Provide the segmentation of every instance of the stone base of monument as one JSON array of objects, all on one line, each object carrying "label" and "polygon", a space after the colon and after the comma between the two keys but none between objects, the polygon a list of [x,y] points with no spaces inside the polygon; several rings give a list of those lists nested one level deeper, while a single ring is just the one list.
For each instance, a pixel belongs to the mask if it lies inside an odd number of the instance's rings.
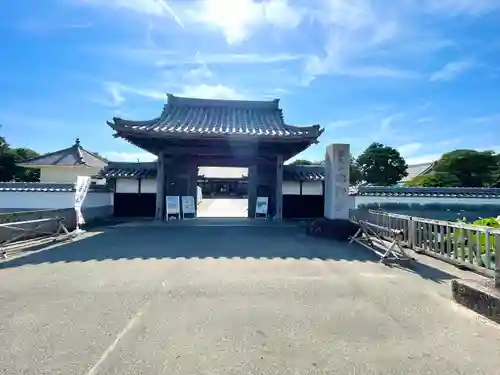
[{"label": "stone base of monument", "polygon": [[452,291],[453,299],[460,304],[493,321],[500,324],[500,290],[494,287],[493,281],[481,282],[470,280],[452,280]]},{"label": "stone base of monument", "polygon": [[355,235],[360,226],[348,220],[340,219],[334,219],[332,220],[324,218],[320,219],[316,219],[307,226],[306,233],[311,236],[327,238],[339,241],[348,241],[351,236]]}]

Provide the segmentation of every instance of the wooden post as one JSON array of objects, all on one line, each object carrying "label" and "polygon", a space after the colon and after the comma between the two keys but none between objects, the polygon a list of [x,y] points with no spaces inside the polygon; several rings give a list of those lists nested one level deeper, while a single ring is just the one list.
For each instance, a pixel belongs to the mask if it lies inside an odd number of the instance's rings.
[{"label": "wooden post", "polygon": [[278,154],[276,165],[276,186],[275,201],[276,205],[275,210],[275,214],[274,218],[277,220],[282,220],[283,204],[283,196],[282,192],[283,180],[283,156]]},{"label": "wooden post", "polygon": [[249,166],[248,171],[248,218],[255,218],[255,212],[257,195],[258,175],[258,168],[256,164]]},{"label": "wooden post", "polygon": [[160,152],[158,155],[157,168],[157,183],[156,204],[156,208],[155,219],[159,221],[165,221],[165,180],[166,176],[165,171],[165,161],[164,152]]}]

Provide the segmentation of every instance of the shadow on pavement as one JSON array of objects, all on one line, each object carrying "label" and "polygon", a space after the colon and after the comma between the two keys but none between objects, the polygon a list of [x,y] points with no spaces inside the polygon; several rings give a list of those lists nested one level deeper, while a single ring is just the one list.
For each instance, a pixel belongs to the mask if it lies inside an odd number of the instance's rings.
[{"label": "shadow on pavement", "polygon": [[[0,263],[0,270],[28,265],[64,262],[79,262],[130,259],[195,259],[212,258],[229,259],[233,258],[327,260],[354,262],[379,262],[379,257],[360,246],[307,236],[303,228],[297,226],[271,227],[262,226],[258,227],[178,227],[137,227],[109,228],[90,237],[57,246],[52,248]],[[407,270],[418,274],[423,278],[437,281],[455,278],[454,276],[440,270],[417,262],[412,268]]]}]

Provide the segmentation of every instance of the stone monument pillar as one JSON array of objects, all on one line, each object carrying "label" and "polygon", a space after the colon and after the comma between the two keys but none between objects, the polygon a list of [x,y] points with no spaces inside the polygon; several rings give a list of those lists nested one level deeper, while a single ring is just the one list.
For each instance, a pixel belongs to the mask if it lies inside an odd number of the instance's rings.
[{"label": "stone monument pillar", "polygon": [[327,219],[348,219],[350,206],[349,201],[349,171],[350,149],[349,144],[332,144],[326,147],[325,164],[325,183],[324,196],[325,200],[324,207],[324,214]]}]

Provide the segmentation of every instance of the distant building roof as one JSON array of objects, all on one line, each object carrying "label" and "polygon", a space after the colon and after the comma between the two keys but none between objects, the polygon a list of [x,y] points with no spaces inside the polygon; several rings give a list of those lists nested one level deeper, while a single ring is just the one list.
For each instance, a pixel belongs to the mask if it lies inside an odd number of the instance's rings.
[{"label": "distant building roof", "polygon": [[125,134],[133,135],[146,134],[158,136],[222,137],[235,136],[258,137],[278,137],[288,139],[309,139],[314,142],[323,131],[319,125],[307,127],[298,127],[285,124],[282,111],[279,107],[279,100],[263,101],[222,100],[210,99],[183,98],[168,94],[168,100],[160,116],[152,120],[146,121],[132,121],[115,117],[112,122],[107,123],[121,136]]},{"label": "distant building roof", "polygon": [[111,179],[126,178],[141,179],[152,178],[156,178],[157,168],[157,162],[109,162],[105,169],[103,170],[102,175],[103,177]]},{"label": "distant building roof", "polygon": [[442,197],[465,198],[490,198],[500,199],[500,189],[488,188],[471,188],[455,187],[445,188],[425,187],[411,188],[389,187],[358,187],[357,195],[365,196],[388,197]]},{"label": "distant building roof", "polygon": [[197,174],[201,177],[202,176],[205,178],[210,178],[233,179],[237,179],[244,178],[248,177],[248,168],[239,168],[233,167],[229,168],[221,167],[200,167]]},{"label": "distant building roof", "polygon": [[[29,182],[0,182],[0,191],[23,192],[71,192],[75,191],[75,184],[69,183],[51,183]],[[109,191],[108,187],[104,185],[90,184],[90,191]]]},{"label": "distant building roof", "polygon": [[102,168],[107,165],[107,161],[99,156],[84,149],[80,144],[80,140],[77,138],[75,142],[71,147],[61,150],[45,154],[19,163],[19,165],[23,167],[34,168],[45,166],[85,166],[97,168]]},{"label": "distant building roof", "polygon": [[[109,179],[128,178],[156,178],[156,162],[143,163],[131,162],[109,162],[108,166],[103,171],[102,176]],[[303,166],[285,165],[283,170],[284,174],[283,179],[289,181],[323,181],[325,175],[324,166]],[[248,172],[247,168],[234,168],[204,167],[200,167],[198,175],[207,178],[229,178],[236,179],[248,177]]]},{"label": "distant building roof", "polygon": [[402,182],[406,182],[416,177],[428,174],[431,172],[435,164],[435,162],[429,162],[427,163],[423,163],[411,165],[408,165],[408,169],[407,170],[408,176],[402,179]]},{"label": "distant building roof", "polygon": [[321,165],[285,165],[283,171],[284,175],[283,176],[284,180],[289,181],[324,181],[325,175],[325,167]]}]

